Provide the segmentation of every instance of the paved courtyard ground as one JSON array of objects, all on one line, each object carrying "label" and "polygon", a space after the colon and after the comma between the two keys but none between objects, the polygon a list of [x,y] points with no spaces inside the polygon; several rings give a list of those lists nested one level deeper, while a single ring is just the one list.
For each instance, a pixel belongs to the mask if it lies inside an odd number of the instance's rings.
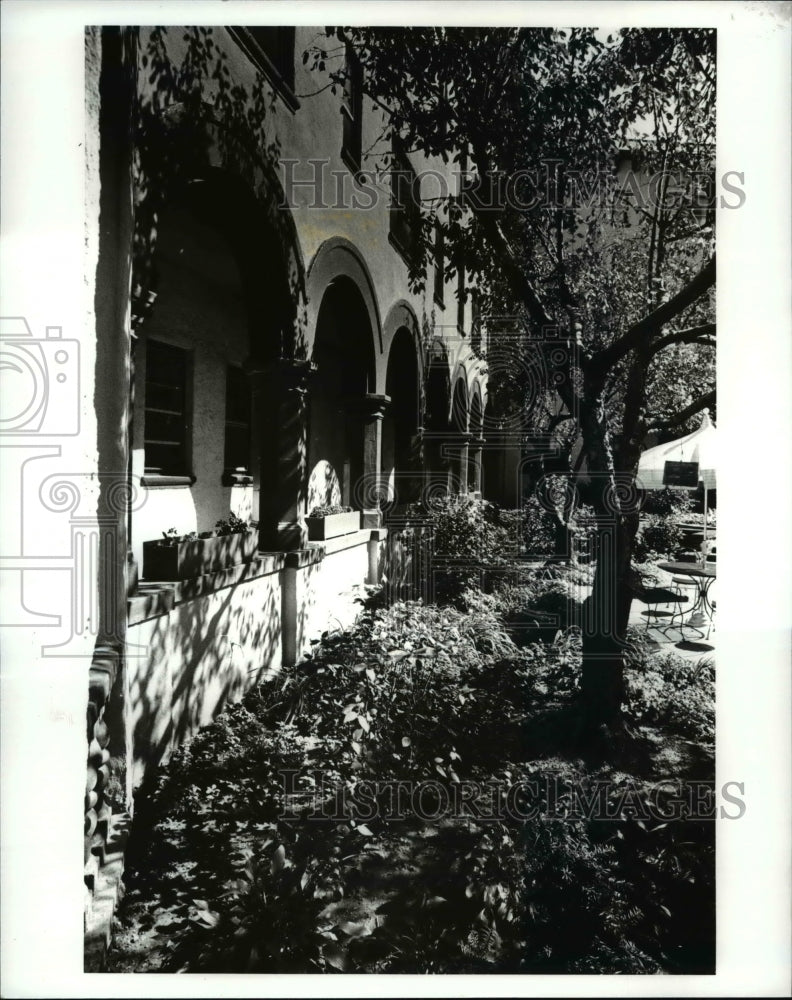
[{"label": "paved courtyard ground", "polygon": [[[681,618],[676,615],[671,625],[672,613],[678,609],[665,605],[652,605],[652,614],[649,619],[648,636],[663,652],[672,652],[690,661],[697,661],[703,657],[714,658],[717,654],[717,615],[713,620],[711,629],[706,620],[695,626],[688,625],[690,614],[687,610]],[[634,599],[629,620],[630,625],[643,627],[647,625],[647,605]],[[660,586],[670,586],[671,575],[658,570],[658,578]],[[709,589],[709,599],[717,601],[716,580]],[[688,608],[692,605],[694,598],[693,592],[688,588]]]}]

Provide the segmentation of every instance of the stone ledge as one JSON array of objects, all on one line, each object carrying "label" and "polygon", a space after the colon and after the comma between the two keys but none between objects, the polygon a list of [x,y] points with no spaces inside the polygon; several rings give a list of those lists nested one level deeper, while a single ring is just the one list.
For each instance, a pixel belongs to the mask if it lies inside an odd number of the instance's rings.
[{"label": "stone ledge", "polygon": [[308,542],[306,547],[286,553],[286,567],[290,569],[302,569],[321,562],[326,557],[345,550],[367,544],[370,540],[381,540],[387,536],[387,529],[366,527],[349,533],[321,541],[314,541]]},{"label": "stone ledge", "polygon": [[379,529],[363,528],[357,531],[335,537],[320,543],[310,543],[322,545],[326,556],[358,546],[365,544],[371,540],[373,532]]},{"label": "stone ledge", "polygon": [[237,564],[224,570],[181,581],[140,583],[136,592],[129,597],[127,603],[128,625],[135,625],[152,618],[167,615],[171,610],[179,605],[236,585],[279,572],[286,563],[287,553],[266,553],[260,552],[249,562]]}]

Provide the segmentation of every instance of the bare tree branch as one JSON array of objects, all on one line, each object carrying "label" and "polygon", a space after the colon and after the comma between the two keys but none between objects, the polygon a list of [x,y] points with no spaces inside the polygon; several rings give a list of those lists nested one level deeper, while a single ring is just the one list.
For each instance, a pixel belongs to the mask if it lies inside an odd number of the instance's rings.
[{"label": "bare tree branch", "polygon": [[714,322],[668,334],[652,344],[651,351],[652,356],[665,348],[674,344],[695,343],[714,345],[716,340],[706,338],[712,338],[716,331],[716,326]]},{"label": "bare tree branch", "polygon": [[708,407],[713,406],[716,400],[716,393],[714,389],[701,396],[688,406],[672,417],[664,420],[660,420],[648,417],[644,428],[645,432],[670,429],[684,423],[691,417]]},{"label": "bare tree branch", "polygon": [[608,371],[615,363],[646,340],[656,334],[663,326],[697,299],[715,283],[716,265],[715,254],[691,281],[674,296],[635,324],[615,342],[594,355],[589,364],[592,371],[601,375]]}]

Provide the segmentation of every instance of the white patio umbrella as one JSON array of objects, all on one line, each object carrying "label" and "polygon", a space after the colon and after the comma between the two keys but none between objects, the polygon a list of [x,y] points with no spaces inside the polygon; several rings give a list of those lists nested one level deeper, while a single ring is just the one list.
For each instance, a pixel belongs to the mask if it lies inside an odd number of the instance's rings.
[{"label": "white patio umbrella", "polygon": [[703,551],[706,555],[707,529],[707,491],[716,487],[717,444],[716,429],[709,416],[709,411],[704,409],[700,427],[693,432],[681,438],[646,450],[641,456],[636,477],[636,486],[643,490],[662,489],[668,486],[680,487],[678,483],[667,480],[667,462],[676,463],[696,463],[698,467],[696,485],[681,486],[681,488],[696,489],[699,482],[704,486],[704,542]]}]

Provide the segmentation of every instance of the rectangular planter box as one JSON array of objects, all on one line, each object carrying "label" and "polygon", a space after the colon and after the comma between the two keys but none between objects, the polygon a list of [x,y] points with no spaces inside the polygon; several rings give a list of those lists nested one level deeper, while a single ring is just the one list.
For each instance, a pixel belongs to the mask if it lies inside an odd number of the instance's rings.
[{"label": "rectangular planter box", "polygon": [[306,522],[308,529],[308,536],[310,541],[324,541],[342,535],[358,531],[360,527],[360,511],[352,511],[316,517],[307,517]]},{"label": "rectangular planter box", "polygon": [[250,561],[256,553],[258,546],[258,529],[251,529],[246,532],[184,541],[171,546],[162,545],[157,541],[143,542],[143,579],[151,581],[172,581],[189,579],[209,573],[218,572],[237,564]]}]

